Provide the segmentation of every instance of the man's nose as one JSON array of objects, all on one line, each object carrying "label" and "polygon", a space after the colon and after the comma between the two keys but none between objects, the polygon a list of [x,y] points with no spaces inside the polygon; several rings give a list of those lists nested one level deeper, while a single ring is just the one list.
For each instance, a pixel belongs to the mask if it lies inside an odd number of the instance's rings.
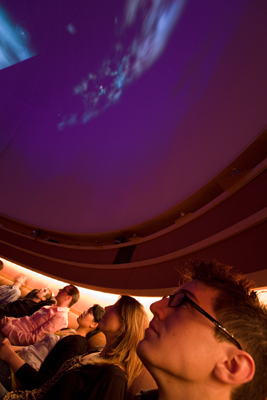
[{"label": "man's nose", "polygon": [[169,309],[168,305],[169,299],[165,298],[163,298],[158,301],[151,304],[150,307],[151,312],[155,315],[157,315],[159,319],[164,319]]}]

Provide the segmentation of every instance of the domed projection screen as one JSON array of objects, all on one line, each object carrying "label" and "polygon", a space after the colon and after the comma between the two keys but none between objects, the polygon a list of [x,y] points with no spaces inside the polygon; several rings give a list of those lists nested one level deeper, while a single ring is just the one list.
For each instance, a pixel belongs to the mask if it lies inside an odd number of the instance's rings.
[{"label": "domed projection screen", "polygon": [[165,212],[194,193],[213,178],[255,140],[267,123],[267,47],[266,0],[50,0],[0,0],[0,188],[0,213],[36,226],[65,232],[98,233],[120,229],[144,222]]}]

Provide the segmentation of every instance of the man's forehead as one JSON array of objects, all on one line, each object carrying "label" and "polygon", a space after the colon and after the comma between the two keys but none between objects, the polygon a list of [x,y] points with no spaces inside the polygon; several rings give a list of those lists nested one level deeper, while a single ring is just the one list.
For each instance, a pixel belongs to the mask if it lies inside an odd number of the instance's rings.
[{"label": "man's forehead", "polygon": [[62,287],[61,291],[63,289],[66,289],[70,287],[69,285],[64,285],[66,286]]},{"label": "man's forehead", "polygon": [[191,280],[187,282],[186,282],[180,286],[176,289],[175,289],[173,293],[177,293],[181,291],[183,289],[194,290],[198,290],[202,287],[207,287],[202,281],[196,280]]},{"label": "man's forehead", "polygon": [[203,297],[203,296],[213,298],[217,295],[216,294],[217,290],[212,288],[204,283],[204,282],[197,280],[192,280],[185,283],[175,290],[173,293],[186,293],[190,295],[197,300]]}]

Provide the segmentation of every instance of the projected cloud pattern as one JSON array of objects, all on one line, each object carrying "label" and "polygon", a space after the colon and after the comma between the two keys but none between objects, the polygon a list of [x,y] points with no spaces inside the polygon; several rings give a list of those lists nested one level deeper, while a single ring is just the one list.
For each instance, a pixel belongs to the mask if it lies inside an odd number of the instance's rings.
[{"label": "projected cloud pattern", "polygon": [[[116,17],[114,21],[114,28],[119,34],[118,40],[108,56],[104,59],[100,68],[96,71],[89,71],[87,77],[83,78],[73,89],[73,95],[81,98],[83,104],[83,108],[82,112],[74,112],[70,115],[64,115],[62,119],[58,124],[58,130],[62,130],[66,127],[79,123],[84,124],[96,117],[120,99],[124,89],[131,83],[140,77],[156,61],[163,51],[170,35],[182,11],[186,0],[157,0],[152,2],[149,0],[128,0],[125,7],[123,20],[121,25],[118,29]],[[79,29],[70,23],[67,28],[70,34],[74,34]],[[136,33],[125,43],[124,37],[130,38],[129,31]]]},{"label": "projected cloud pattern", "polygon": [[0,66],[0,70],[5,68],[27,59],[31,57],[36,54],[29,48],[30,40],[30,35],[28,31],[20,24],[13,24],[9,19],[6,13],[0,8]]}]

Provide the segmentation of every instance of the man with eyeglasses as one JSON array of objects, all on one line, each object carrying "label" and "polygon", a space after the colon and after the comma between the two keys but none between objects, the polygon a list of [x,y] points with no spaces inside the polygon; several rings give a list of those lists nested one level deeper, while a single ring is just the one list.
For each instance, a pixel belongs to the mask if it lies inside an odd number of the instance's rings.
[{"label": "man with eyeglasses", "polygon": [[30,316],[26,316],[19,318],[3,317],[0,321],[0,329],[3,335],[7,337],[12,345],[25,346],[33,344],[43,339],[47,334],[55,332],[68,326],[68,314],[70,307],[78,301],[79,297],[79,291],[74,285],[69,285],[60,290],[55,298],[57,302],[56,305],[48,306],[43,307]]},{"label": "man with eyeglasses", "polygon": [[253,284],[241,274],[234,272],[231,267],[220,264],[216,262],[194,261],[186,269],[184,275],[184,283],[174,293],[151,305],[151,310],[154,316],[146,332],[143,340],[138,344],[137,353],[157,383],[158,390],[144,392],[136,397],[140,399],[179,400],[195,400],[200,399],[211,400],[265,400],[267,395],[266,363],[267,355],[267,311],[265,306],[260,303],[255,292],[251,291]]}]

